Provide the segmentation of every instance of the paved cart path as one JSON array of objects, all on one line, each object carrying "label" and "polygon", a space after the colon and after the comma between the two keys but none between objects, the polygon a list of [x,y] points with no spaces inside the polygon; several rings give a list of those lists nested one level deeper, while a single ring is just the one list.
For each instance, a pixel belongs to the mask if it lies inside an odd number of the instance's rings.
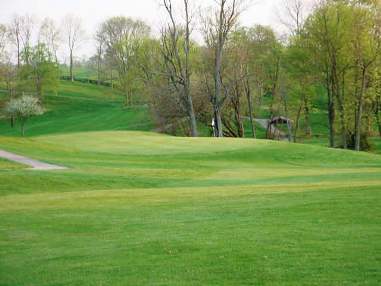
[{"label": "paved cart path", "polygon": [[37,170],[61,170],[68,169],[65,167],[46,163],[26,157],[12,153],[2,150],[0,150],[0,158],[2,158],[19,163],[32,167],[32,169]]}]

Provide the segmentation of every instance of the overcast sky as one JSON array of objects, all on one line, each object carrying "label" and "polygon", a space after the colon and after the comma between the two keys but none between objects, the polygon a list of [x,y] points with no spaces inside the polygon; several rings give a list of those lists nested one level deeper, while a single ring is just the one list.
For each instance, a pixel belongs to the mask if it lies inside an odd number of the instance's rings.
[{"label": "overcast sky", "polygon": [[[153,29],[154,33],[158,32],[165,19],[164,12],[160,6],[160,0],[0,0],[0,23],[7,23],[14,14],[27,14],[32,15],[39,19],[46,17],[50,17],[60,22],[63,17],[67,14],[73,14],[79,16],[83,19],[83,23],[89,37],[93,34],[98,24],[109,17],[122,15],[140,19],[146,21]],[[275,29],[280,30],[280,24],[278,12],[284,0],[254,0],[250,6],[244,13],[241,18],[241,24],[248,26],[256,23],[273,26]],[[205,6],[213,5],[213,0],[191,0],[190,2],[197,6],[201,3]],[[80,54],[88,54],[92,46],[88,43],[83,45]],[[172,0],[180,4],[183,0]]]}]

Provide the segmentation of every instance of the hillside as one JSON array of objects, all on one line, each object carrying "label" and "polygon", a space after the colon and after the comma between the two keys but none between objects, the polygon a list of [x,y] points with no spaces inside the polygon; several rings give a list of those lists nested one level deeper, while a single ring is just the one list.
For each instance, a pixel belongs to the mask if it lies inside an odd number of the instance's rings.
[{"label": "hillside", "polygon": [[[45,105],[47,112],[42,116],[33,118],[28,122],[26,136],[33,136],[88,131],[126,130],[145,131],[151,131],[155,128],[147,106],[123,107],[124,96],[116,90],[106,87],[87,84],[77,82],[61,81],[59,87],[58,94],[48,93],[45,98]],[[303,138],[302,129],[298,138],[299,143],[327,146],[328,142],[327,123],[327,115],[321,110],[325,104],[321,103],[314,107],[311,116],[311,125],[313,134],[313,138]],[[20,132],[19,128],[11,128],[9,123],[0,119],[0,135],[15,136],[20,136]],[[372,146],[371,152],[376,153],[381,153],[381,137],[374,137],[370,139]],[[266,131],[260,124],[256,124],[257,138],[262,139],[266,139]],[[268,118],[268,98],[263,103],[262,112],[258,114],[258,118]],[[250,138],[252,137],[250,125],[248,119],[245,122],[245,137]],[[200,125],[200,136],[209,136],[210,132],[207,127]],[[6,95],[0,93],[0,99]]]},{"label": "hillside", "polygon": [[[46,95],[44,105],[47,112],[43,115],[32,119],[28,121],[26,135],[29,136],[86,131],[113,130],[149,130],[153,129],[153,125],[146,107],[142,106],[130,107],[123,107],[123,103],[124,97],[117,91],[110,88],[88,84],[73,82],[61,81],[59,87],[57,94],[50,93]],[[5,135],[20,136],[19,128],[11,128],[9,123],[0,119],[0,134]]]}]

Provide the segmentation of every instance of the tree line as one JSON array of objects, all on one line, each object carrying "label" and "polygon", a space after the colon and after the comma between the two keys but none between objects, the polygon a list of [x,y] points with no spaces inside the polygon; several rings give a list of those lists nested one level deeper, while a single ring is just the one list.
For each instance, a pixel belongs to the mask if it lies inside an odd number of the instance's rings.
[{"label": "tree line", "polygon": [[[242,0],[218,0],[200,15],[189,0],[176,1],[181,6],[175,6],[172,0],[162,0],[162,5],[167,17],[167,22],[158,35],[152,35],[151,27],[142,21],[123,16],[111,17],[100,24],[93,38],[96,45],[96,53],[88,59],[96,73],[97,83],[111,81],[111,86],[120,89],[125,96],[125,105],[145,103],[149,104],[154,120],[163,132],[196,136],[208,129],[216,137],[232,137],[257,136],[257,121],[264,118],[274,122],[288,122],[284,132],[290,140],[296,141],[300,138],[310,138],[315,133],[313,121],[317,108],[321,114],[319,125],[327,124],[328,141],[331,147],[351,148],[356,150],[367,149],[368,137],[373,135],[377,128],[381,137],[381,6],[378,0],[319,0],[307,11],[303,0],[289,0],[284,3],[282,20],[289,30],[287,37],[280,37],[271,27],[259,25],[248,27],[240,25],[239,20],[247,2]],[[70,79],[74,79],[73,68],[76,49],[83,38],[83,30],[79,19],[72,17],[66,19],[65,31],[60,31],[53,21],[46,19],[41,26],[37,46],[31,46],[27,16],[15,19],[7,25],[0,26],[0,49],[10,45],[16,53],[17,62],[1,59],[1,79],[10,93],[32,87],[41,98],[45,87],[54,87],[57,67],[57,50],[64,37],[69,55]],[[195,29],[204,37],[202,42],[194,40]]]}]

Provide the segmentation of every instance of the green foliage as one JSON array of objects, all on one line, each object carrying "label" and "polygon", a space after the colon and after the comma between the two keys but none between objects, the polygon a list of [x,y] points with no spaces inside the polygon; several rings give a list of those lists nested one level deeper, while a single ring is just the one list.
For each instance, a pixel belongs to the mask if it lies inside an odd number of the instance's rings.
[{"label": "green foliage", "polygon": [[144,61],[149,61],[150,59],[141,56],[142,51],[149,40],[150,27],[143,22],[126,17],[119,16],[110,18],[102,23],[98,32],[97,31],[97,36],[106,49],[103,56],[104,58],[109,60],[111,65],[115,65],[116,68],[118,73],[118,88],[125,93],[126,98],[125,103],[127,105],[132,105],[132,95],[138,93],[144,93],[142,82],[143,72],[141,67],[145,65]]},{"label": "green foliage", "polygon": [[264,93],[268,92],[272,93],[274,84],[276,84],[280,58],[282,50],[281,44],[276,37],[275,32],[269,27],[257,25],[247,30],[247,34],[249,41],[249,46],[253,61],[253,65],[252,72],[254,77],[256,81],[263,85]]},{"label": "green foliage", "polygon": [[[329,104],[328,113],[330,120],[329,127],[331,131],[330,136],[332,145],[336,134],[340,135],[341,141],[338,145],[348,147],[350,134],[354,134],[360,142],[362,137],[367,143],[366,136],[371,133],[373,107],[375,95],[372,82],[376,82],[375,75],[377,59],[380,55],[380,24],[378,19],[376,6],[359,4],[359,1],[325,1],[320,3],[307,20],[301,32],[292,38],[288,51],[288,72],[301,82],[302,86],[313,85],[320,85],[325,87]],[[297,66],[297,73],[294,72]]]},{"label": "green foliage", "polygon": [[32,48],[25,50],[23,54],[25,62],[20,68],[18,72],[18,89],[23,91],[34,92],[42,99],[45,91],[51,91],[55,92],[58,87],[58,81],[59,71],[58,67],[49,51],[44,44],[39,44]]}]

